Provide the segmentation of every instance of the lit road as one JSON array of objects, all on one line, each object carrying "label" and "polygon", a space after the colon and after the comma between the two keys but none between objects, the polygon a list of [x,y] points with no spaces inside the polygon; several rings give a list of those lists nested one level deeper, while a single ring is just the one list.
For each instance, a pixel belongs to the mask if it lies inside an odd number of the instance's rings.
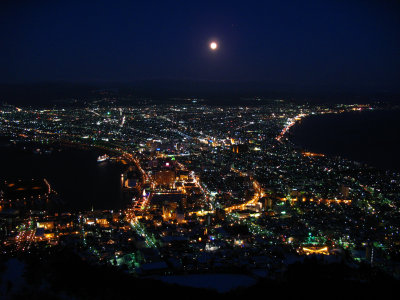
[{"label": "lit road", "polygon": [[29,249],[31,245],[35,240],[35,230],[23,230],[25,231],[21,231],[15,238],[16,242],[16,250],[19,251],[25,251]]},{"label": "lit road", "polygon": [[289,118],[287,121],[286,125],[282,130],[281,132],[276,138],[277,141],[281,142],[281,140],[286,133],[290,130],[290,128],[296,124],[296,122],[300,120],[306,116],[305,114],[299,114],[293,118]]},{"label": "lit road", "polygon": [[[265,192],[261,186],[258,181],[257,181],[251,176],[249,177],[253,184],[253,187],[255,191],[254,195],[252,199],[242,204],[232,206],[225,208],[225,212],[229,213],[235,210],[243,210],[247,208],[249,206],[255,206],[261,198],[265,196]],[[237,173],[241,176],[246,176],[248,175],[236,169],[232,168],[231,169],[231,170]]]}]

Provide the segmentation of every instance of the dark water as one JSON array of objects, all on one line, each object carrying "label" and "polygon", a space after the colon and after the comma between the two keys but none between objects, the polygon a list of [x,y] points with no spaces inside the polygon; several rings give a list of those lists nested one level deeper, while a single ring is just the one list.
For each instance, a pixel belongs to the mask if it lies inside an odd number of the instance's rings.
[{"label": "dark water", "polygon": [[367,164],[378,168],[396,171],[400,172],[400,110],[375,110],[371,111],[354,112],[341,114],[329,114],[313,116],[308,117],[291,129],[290,138],[295,144],[313,152],[324,153],[329,155],[338,156]]},{"label": "dark water", "polygon": [[49,154],[35,154],[30,150],[22,150],[21,146],[7,146],[4,140],[0,143],[0,180],[26,179],[33,178],[46,178],[65,203],[65,210],[86,210],[91,209],[92,205],[96,209],[119,209],[125,207],[128,200],[121,190],[121,174],[125,168],[122,165],[111,162],[97,163],[97,158],[100,153],[94,151],[82,150],[70,148],[64,148],[60,151],[56,150]]}]

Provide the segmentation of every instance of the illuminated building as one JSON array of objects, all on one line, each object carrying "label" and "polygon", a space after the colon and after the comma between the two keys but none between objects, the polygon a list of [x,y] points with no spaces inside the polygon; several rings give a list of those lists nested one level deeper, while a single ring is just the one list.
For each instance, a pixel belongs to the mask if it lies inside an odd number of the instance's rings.
[{"label": "illuminated building", "polygon": [[249,148],[248,145],[244,144],[237,144],[232,146],[232,151],[235,153],[242,153],[247,152]]},{"label": "illuminated building", "polygon": [[46,230],[53,230],[54,228],[54,222],[52,221],[48,221],[44,222],[37,222],[37,227],[40,228],[44,228]]},{"label": "illuminated building", "polygon": [[179,170],[176,175],[177,175],[177,179],[183,181],[185,181],[189,179],[189,171],[187,171]]},{"label": "illuminated building", "polygon": [[301,249],[301,253],[304,254],[308,255],[312,254],[316,254],[329,255],[329,248],[326,246],[308,246],[306,247],[302,247]]},{"label": "illuminated building", "polygon": [[342,195],[346,198],[348,198],[349,194],[349,187],[342,184],[342,185],[339,186],[339,191],[341,194]]},{"label": "illuminated building", "polygon": [[159,185],[168,186],[172,186],[175,181],[176,176],[174,170],[160,170],[155,173],[155,180],[158,186]]}]

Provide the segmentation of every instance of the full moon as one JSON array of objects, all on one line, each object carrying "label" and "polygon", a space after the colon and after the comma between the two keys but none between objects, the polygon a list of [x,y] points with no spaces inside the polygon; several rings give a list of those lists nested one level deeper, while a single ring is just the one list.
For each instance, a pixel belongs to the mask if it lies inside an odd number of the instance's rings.
[{"label": "full moon", "polygon": [[216,42],[212,42],[211,44],[210,42],[210,47],[212,50],[216,50],[218,46]]}]

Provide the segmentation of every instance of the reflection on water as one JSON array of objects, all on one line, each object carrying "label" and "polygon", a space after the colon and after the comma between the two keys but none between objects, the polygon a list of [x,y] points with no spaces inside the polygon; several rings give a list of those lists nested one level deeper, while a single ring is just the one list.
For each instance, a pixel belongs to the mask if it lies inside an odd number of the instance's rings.
[{"label": "reflection on water", "polygon": [[57,192],[59,196],[65,203],[65,210],[85,210],[93,208],[96,209],[117,209],[124,208],[129,201],[128,196],[122,193],[121,184],[121,174],[126,167],[114,162],[97,163],[98,152],[92,151],[65,148],[61,150],[45,151],[33,151],[28,147],[24,149],[20,146],[10,145],[6,145],[4,142],[0,148],[0,178],[2,181],[7,180],[30,179],[28,180],[46,178],[51,185]]}]

